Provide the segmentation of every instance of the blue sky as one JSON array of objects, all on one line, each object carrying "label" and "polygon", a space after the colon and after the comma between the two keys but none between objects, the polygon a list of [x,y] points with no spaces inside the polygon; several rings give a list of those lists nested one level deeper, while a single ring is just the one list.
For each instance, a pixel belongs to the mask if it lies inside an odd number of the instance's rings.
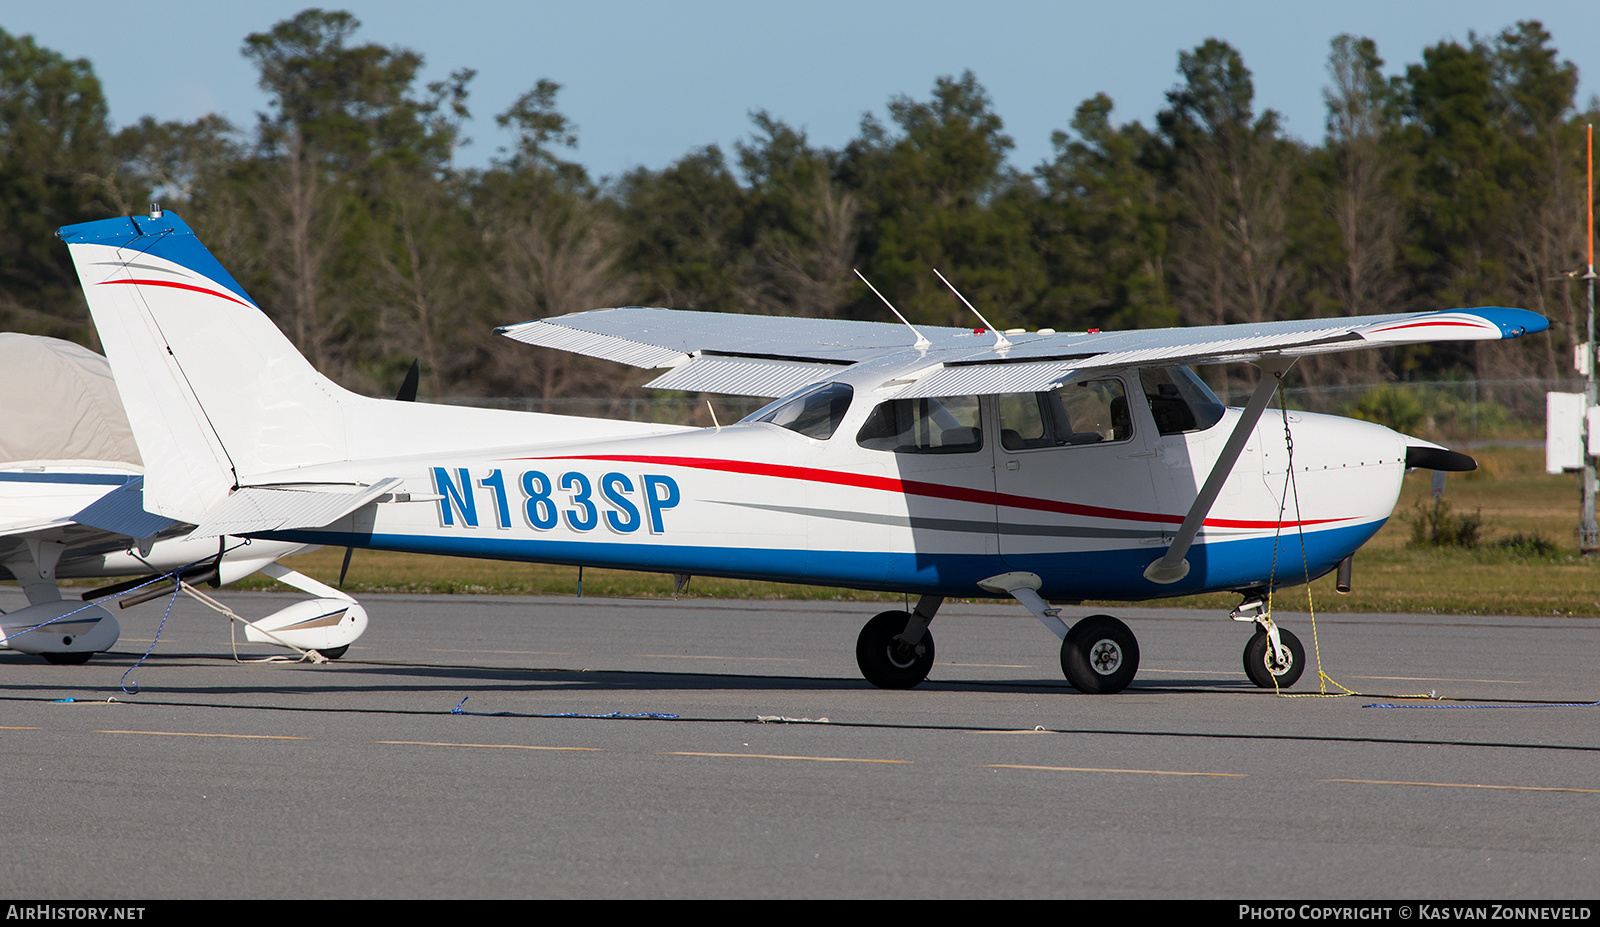
[{"label": "blue sky", "polygon": [[[363,0],[326,6],[351,11],[363,22],[356,39],[417,50],[426,57],[425,81],[464,67],[476,68],[467,133],[475,142],[457,155],[461,165],[484,166],[508,140],[492,119],[541,77],[563,84],[558,106],[579,127],[577,158],[597,176],[616,175],[640,164],[657,170],[703,144],[731,145],[750,134],[749,113],[760,108],[807,131],[813,143],[838,148],[855,135],[864,112],[884,117],[887,100],[899,94],[926,100],[937,77],[971,69],[990,94],[1013,140],[1012,165],[1028,169],[1051,156],[1050,132],[1066,128],[1079,102],[1100,91],[1113,97],[1117,121],[1151,121],[1176,81],[1177,55],[1214,36],[1235,45],[1254,74],[1258,105],[1282,112],[1288,132],[1313,143],[1322,137],[1328,42],[1342,31],[1374,38],[1392,73],[1420,60],[1423,47],[1445,40],[1492,35],[1522,19],[1538,19],[1553,34],[1555,48],[1580,67],[1580,106],[1600,91],[1600,42],[1579,43],[1596,24],[1594,0],[1515,1],[1343,0],[1339,4],[1238,0],[1195,2],[1095,2],[819,0],[790,4],[717,0],[543,2]],[[94,65],[119,127],[146,115],[187,121],[215,111],[244,126],[267,106],[251,64],[239,54],[244,37],[304,9],[305,2],[143,2],[0,0],[0,28]]]}]

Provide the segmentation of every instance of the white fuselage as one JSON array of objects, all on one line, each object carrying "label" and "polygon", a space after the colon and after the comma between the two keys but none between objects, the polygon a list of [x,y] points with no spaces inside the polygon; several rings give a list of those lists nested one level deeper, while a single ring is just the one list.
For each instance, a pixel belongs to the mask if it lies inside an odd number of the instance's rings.
[{"label": "white fuselage", "polygon": [[[982,397],[982,445],[962,453],[910,454],[861,447],[856,438],[877,401],[866,385],[830,438],[821,441],[767,422],[610,439],[390,458],[380,472],[355,461],[299,470],[308,483],[400,477],[411,502],[380,502],[329,526],[270,535],[287,540],[495,558],[761,579],[944,595],[983,596],[978,580],[1012,570],[1036,573],[1046,597],[1138,599],[1295,583],[1325,573],[1373,535],[1392,512],[1404,471],[1405,439],[1380,425],[1291,411],[1295,480],[1289,487],[1283,415],[1269,412],[1258,424],[1189,556],[1193,570],[1182,582],[1158,586],[1141,575],[1170,542],[1240,413],[1232,409],[1206,430],[1162,436],[1144,402],[1131,402],[1132,434],[1100,443],[1007,450],[998,431],[997,397]],[[1131,395],[1139,395],[1135,374],[1122,372]]]}]

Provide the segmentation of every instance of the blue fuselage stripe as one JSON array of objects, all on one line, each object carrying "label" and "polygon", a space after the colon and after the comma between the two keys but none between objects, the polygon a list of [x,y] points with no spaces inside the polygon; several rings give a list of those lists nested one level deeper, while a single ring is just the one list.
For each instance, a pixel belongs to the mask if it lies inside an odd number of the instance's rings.
[{"label": "blue fuselage stripe", "polygon": [[[491,559],[664,572],[926,594],[981,596],[977,581],[1007,571],[1026,570],[1040,575],[1045,598],[1139,600],[1252,587],[1268,583],[1273,558],[1273,538],[1244,539],[1196,544],[1187,555],[1192,569],[1184,581],[1160,587],[1142,578],[1143,569],[1163,553],[1162,547],[1013,555],[746,548],[532,539],[304,531],[283,531],[258,535],[275,540]],[[1291,585],[1324,574],[1369,539],[1385,523],[1381,520],[1354,526],[1306,532],[1303,566],[1299,534],[1285,534],[1277,540],[1275,585]]]}]

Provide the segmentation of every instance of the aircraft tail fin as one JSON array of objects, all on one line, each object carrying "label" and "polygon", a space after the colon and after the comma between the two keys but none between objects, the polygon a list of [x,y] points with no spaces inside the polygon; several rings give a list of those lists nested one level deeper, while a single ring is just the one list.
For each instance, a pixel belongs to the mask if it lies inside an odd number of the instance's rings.
[{"label": "aircraft tail fin", "polygon": [[57,234],[68,244],[92,315],[108,357],[146,469],[145,502],[150,512],[194,524],[219,507],[246,476],[348,458],[345,408],[359,399],[316,372],[177,215],[154,210],[150,216],[121,217],[64,227]]},{"label": "aircraft tail fin", "polygon": [[[681,430],[676,426],[378,399],[350,393],[314,369],[178,216],[153,210],[151,215],[115,218],[64,227],[57,233],[68,245],[145,465],[144,508],[151,513],[204,527],[211,533],[244,533],[301,525],[364,505],[392,473],[389,460],[415,454],[421,438],[432,452],[511,446],[524,447],[602,440]],[[288,489],[301,482],[345,484],[346,488],[269,493],[239,490]],[[302,481],[295,477],[321,465],[335,465],[340,474]],[[415,385],[402,390],[404,398],[415,398]]]}]

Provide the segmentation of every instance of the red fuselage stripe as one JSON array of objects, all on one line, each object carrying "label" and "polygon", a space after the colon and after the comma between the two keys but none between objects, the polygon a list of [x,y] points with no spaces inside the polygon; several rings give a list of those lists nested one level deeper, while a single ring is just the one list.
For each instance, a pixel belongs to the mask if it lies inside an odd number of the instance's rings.
[{"label": "red fuselage stripe", "polygon": [[[952,485],[811,468],[735,460],[646,455],[577,455],[573,456],[514,458],[521,460],[584,460],[640,463],[801,480],[1007,507],[1088,517],[1174,524],[1181,524],[1184,516],[1113,509]],[[1277,521],[1222,519],[1207,519],[1203,524],[1214,527],[1259,529],[1280,527]],[[1282,522],[1283,527],[1307,526],[1353,520],[1348,517]]]}]

